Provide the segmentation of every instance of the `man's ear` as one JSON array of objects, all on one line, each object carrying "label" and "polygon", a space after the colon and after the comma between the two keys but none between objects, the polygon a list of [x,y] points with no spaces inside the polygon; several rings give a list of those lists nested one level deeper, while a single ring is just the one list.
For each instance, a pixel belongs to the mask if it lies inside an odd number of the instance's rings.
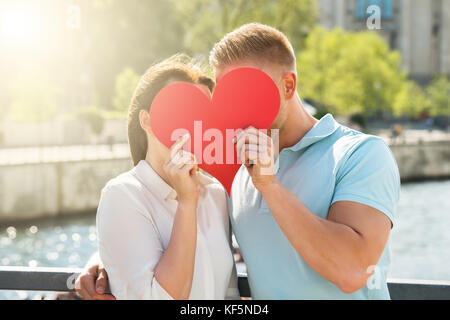
[{"label": "man's ear", "polygon": [[148,133],[151,134],[152,132],[150,124],[150,119],[149,112],[148,112],[145,110],[140,110],[139,113],[139,120],[141,128]]},{"label": "man's ear", "polygon": [[282,76],[282,80],[284,99],[288,100],[294,97],[297,87],[297,75],[293,72],[287,72]]}]

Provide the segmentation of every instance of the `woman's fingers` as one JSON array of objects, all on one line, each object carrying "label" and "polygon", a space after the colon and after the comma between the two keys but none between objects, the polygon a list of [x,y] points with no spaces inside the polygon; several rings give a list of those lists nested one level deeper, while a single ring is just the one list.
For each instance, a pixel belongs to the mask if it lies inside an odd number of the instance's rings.
[{"label": "woman's fingers", "polygon": [[182,174],[190,174],[192,176],[196,175],[197,165],[194,163],[191,164],[186,164],[181,168],[180,169]]},{"label": "woman's fingers", "polygon": [[189,139],[190,137],[189,133],[186,134],[178,138],[176,142],[171,146],[170,151],[170,159],[174,158],[175,156],[182,148]]}]

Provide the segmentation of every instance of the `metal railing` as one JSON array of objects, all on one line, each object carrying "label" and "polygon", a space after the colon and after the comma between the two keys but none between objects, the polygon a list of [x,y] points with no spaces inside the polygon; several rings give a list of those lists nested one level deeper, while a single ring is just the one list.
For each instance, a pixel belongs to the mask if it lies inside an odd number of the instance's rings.
[{"label": "metal railing", "polygon": [[[73,292],[75,281],[78,275],[83,270],[70,268],[42,268],[20,267],[0,267],[0,290],[18,290],[41,291],[64,292]],[[395,279],[391,279],[387,281],[392,300],[427,300],[431,299],[436,300],[450,300],[450,281],[413,280]],[[246,274],[239,274],[238,282],[240,293],[242,297],[250,297],[251,294]]]}]

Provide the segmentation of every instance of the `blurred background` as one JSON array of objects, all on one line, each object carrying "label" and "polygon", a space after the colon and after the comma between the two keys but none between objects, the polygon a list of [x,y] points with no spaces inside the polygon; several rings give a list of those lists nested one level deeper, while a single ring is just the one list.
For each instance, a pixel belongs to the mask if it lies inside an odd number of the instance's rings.
[{"label": "blurred background", "polygon": [[[362,131],[381,136],[389,143],[398,163],[402,179],[402,191],[398,211],[398,220],[392,232],[392,265],[390,277],[436,280],[450,280],[450,82],[450,0],[116,0],[0,0],[0,266],[82,267],[96,248],[95,212],[101,189],[109,179],[131,168],[126,129],[126,113],[132,93],[141,75],[153,63],[178,52],[185,52],[206,64],[209,50],[224,34],[245,23],[260,22],[276,27],[288,36],[297,54],[299,82],[298,91],[309,111],[318,118],[330,112],[342,123]],[[0,299],[40,299],[44,295],[33,292],[0,291]],[[246,271],[237,248],[238,270]]]}]

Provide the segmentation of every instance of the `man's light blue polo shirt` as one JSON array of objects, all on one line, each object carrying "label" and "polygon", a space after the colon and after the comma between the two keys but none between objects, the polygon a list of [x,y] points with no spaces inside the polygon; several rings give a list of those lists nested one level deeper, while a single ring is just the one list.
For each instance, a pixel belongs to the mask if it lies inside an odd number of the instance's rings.
[{"label": "man's light blue polo shirt", "polygon": [[[292,191],[314,214],[326,219],[331,205],[339,201],[351,201],[365,204],[381,211],[395,224],[395,210],[400,191],[400,180],[396,162],[388,147],[382,139],[355,131],[338,124],[329,113],[324,117],[294,146],[282,150],[276,163],[276,174],[282,185]],[[253,299],[390,299],[385,277],[390,263],[388,243],[366,286],[351,294],[345,294],[335,285],[319,275],[306,263],[289,242],[277,224],[260,193],[255,188],[246,169],[243,165],[239,170],[233,183],[231,194],[231,220],[234,233],[247,266],[248,278]]]}]

